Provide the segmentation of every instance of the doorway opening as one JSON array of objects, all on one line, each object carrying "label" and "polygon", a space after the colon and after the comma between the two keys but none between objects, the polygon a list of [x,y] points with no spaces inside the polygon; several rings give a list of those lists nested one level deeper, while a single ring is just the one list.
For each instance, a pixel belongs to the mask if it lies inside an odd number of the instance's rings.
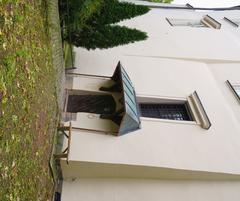
[{"label": "doorway opening", "polygon": [[67,108],[67,112],[74,113],[82,112],[100,114],[106,114],[106,115],[110,114],[114,114],[116,110],[116,103],[112,95],[97,95],[86,94],[82,95],[69,95],[68,98]]}]

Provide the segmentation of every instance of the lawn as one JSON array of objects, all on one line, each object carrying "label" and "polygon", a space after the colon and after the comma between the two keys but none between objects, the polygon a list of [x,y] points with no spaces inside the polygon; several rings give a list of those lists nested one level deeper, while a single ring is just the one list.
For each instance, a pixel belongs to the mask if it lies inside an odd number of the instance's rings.
[{"label": "lawn", "polygon": [[56,90],[56,73],[53,67],[48,19],[48,6],[45,0],[2,0],[0,3],[0,201],[13,201],[34,201],[41,200],[45,201],[50,200],[53,192],[53,181],[50,173],[48,164],[58,117]]}]

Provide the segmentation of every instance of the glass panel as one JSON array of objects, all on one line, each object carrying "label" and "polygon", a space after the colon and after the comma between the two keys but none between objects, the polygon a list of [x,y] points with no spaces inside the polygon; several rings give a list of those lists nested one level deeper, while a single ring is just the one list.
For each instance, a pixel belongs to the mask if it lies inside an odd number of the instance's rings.
[{"label": "glass panel", "polygon": [[175,26],[183,26],[198,27],[207,27],[200,21],[202,20],[187,20],[183,19],[185,20],[179,19],[169,19],[172,25]]},{"label": "glass panel", "polygon": [[137,108],[138,106],[135,99],[135,93],[131,83],[130,79],[127,74],[122,67],[122,74],[123,88],[125,101],[126,113],[129,113],[130,116],[138,122],[139,117]]},{"label": "glass panel", "polygon": [[192,118],[189,113],[187,108],[186,104],[140,104],[141,115],[144,117],[155,118],[163,119],[178,120],[192,121]]},{"label": "glass panel", "polygon": [[119,130],[119,134],[122,135],[136,130],[140,128],[140,122],[137,122],[132,119],[132,117],[130,117],[130,116],[126,114],[123,120],[122,119],[122,123],[121,126]]},{"label": "glass panel", "polygon": [[125,104],[126,108],[128,105],[129,107],[135,115],[136,116],[138,116],[137,110],[136,103],[131,100],[129,96],[125,93],[124,94],[125,100]]},{"label": "glass panel", "polygon": [[125,91],[129,94],[134,95],[134,90],[130,84],[125,82],[123,78],[123,83],[124,91]]},{"label": "glass panel", "polygon": [[135,92],[130,79],[123,67],[119,66],[120,69],[123,88],[123,94],[125,102],[124,104],[125,108],[125,113],[122,119],[121,125],[119,129],[119,135],[122,135],[132,131],[136,130],[140,128],[140,120],[139,116],[138,105],[136,102]]},{"label": "glass panel", "polygon": [[232,20],[235,24],[240,25],[240,19],[234,19]]},{"label": "glass panel", "polygon": [[232,85],[236,93],[239,97],[240,99],[240,85]]}]

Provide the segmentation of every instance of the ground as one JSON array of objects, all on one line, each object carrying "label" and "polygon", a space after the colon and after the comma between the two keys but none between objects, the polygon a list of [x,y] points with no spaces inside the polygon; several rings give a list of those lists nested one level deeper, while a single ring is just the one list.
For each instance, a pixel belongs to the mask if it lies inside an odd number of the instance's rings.
[{"label": "ground", "polygon": [[0,3],[0,201],[14,200],[18,201],[23,200],[25,201],[50,200],[53,192],[53,180],[50,173],[48,163],[53,142],[53,138],[57,122],[57,101],[55,85],[56,75],[52,62],[48,21],[48,12],[46,0],[1,0]]}]

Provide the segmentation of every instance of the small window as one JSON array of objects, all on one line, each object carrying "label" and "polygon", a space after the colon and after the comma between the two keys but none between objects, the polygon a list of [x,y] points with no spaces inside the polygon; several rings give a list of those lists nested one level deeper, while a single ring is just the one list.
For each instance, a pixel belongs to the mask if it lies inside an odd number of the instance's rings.
[{"label": "small window", "polygon": [[198,28],[202,28],[206,27],[210,28],[219,29],[221,28],[221,24],[213,18],[208,15],[204,16],[200,19],[170,19],[166,18],[166,19],[172,27],[173,26],[186,26]]},{"label": "small window", "polygon": [[184,19],[170,19],[166,18],[166,19],[172,27],[173,26],[184,26],[182,27],[186,26],[200,28],[208,27],[200,20],[192,20],[188,19],[190,20]]},{"label": "small window", "polygon": [[234,93],[235,95],[238,99],[240,102],[240,83],[231,83],[231,82],[227,80],[227,83],[231,89]]},{"label": "small window", "polygon": [[226,17],[224,17],[225,22],[226,21],[232,25],[236,27],[239,27],[240,25],[240,18],[236,19],[230,19]]},{"label": "small window", "polygon": [[141,114],[143,117],[156,118],[165,119],[176,120],[193,121],[193,119],[189,111],[188,107],[186,103],[180,104],[152,104],[142,103],[144,104],[140,104],[140,108]]},{"label": "small window", "polygon": [[146,118],[146,120],[157,119],[172,120],[181,121],[186,123],[186,121],[190,123],[194,122],[199,125],[204,129],[208,129],[211,127],[211,123],[200,99],[196,91],[185,98],[166,97],[146,96],[142,95],[137,97],[137,100],[139,104],[139,108],[141,117]]}]

